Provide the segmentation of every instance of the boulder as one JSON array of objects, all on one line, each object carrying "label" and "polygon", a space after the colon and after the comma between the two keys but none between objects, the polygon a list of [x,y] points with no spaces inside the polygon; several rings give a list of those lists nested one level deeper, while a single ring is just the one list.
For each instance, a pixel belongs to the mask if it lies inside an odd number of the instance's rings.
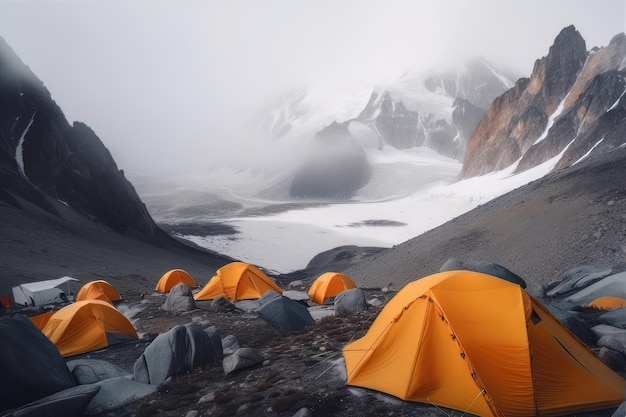
[{"label": "boulder", "polygon": [[571,295],[567,299],[567,301],[576,304],[587,304],[601,297],[612,296],[626,298],[626,272],[620,272],[622,273],[613,274],[597,280],[592,284]]},{"label": "boulder", "polygon": [[367,311],[367,304],[364,291],[358,288],[354,288],[341,292],[335,297],[334,306],[336,314],[348,314],[360,311]]},{"label": "boulder", "polygon": [[519,276],[503,266],[496,263],[481,261],[464,261],[450,257],[442,266],[439,271],[466,270],[483,273],[500,278],[519,285],[523,288],[526,288],[526,282]]},{"label": "boulder", "polygon": [[5,417],[32,417],[53,416],[76,417],[81,417],[85,415],[88,405],[99,391],[100,387],[96,385],[79,385],[55,393],[24,405],[6,414],[1,414]]},{"label": "boulder", "polygon": [[606,347],[601,347],[598,352],[598,356],[612,369],[619,372],[623,373],[626,369],[626,357],[621,353],[617,351],[610,349]]},{"label": "boulder", "polygon": [[315,321],[309,312],[306,306],[297,301],[291,299],[277,294],[277,296],[271,298],[270,301],[264,302],[257,311],[258,315],[270,324],[282,331],[289,332],[296,332],[314,325]]},{"label": "boulder", "polygon": [[618,328],[622,328],[622,329],[626,328],[626,308],[619,308],[621,309],[612,310],[602,314],[599,317],[600,320],[607,324]]},{"label": "boulder", "polygon": [[71,373],[55,345],[25,316],[20,314],[0,318],[0,365],[3,381],[0,399],[0,412],[21,406],[31,402],[72,387],[76,385]]},{"label": "boulder", "polygon": [[134,364],[134,379],[139,382],[147,384],[159,385],[170,377],[179,375],[196,367],[217,361],[223,356],[221,342],[217,334],[211,336],[199,326],[193,323],[182,326],[176,326],[167,332],[158,335]]},{"label": "boulder", "polygon": [[109,362],[104,360],[90,359],[78,359],[67,362],[67,365],[77,384],[87,384],[96,383],[103,380],[125,376],[129,376],[128,372]]},{"label": "boulder", "polygon": [[209,309],[213,312],[231,312],[235,310],[235,305],[227,299],[223,297],[218,297],[211,302]]},{"label": "boulder", "polygon": [[546,295],[550,297],[555,297],[569,293],[573,290],[582,288],[594,282],[611,274],[612,272],[611,268],[599,265],[583,265],[571,269],[564,273],[555,284],[550,285]]},{"label": "boulder", "polygon": [[124,406],[139,399],[155,393],[158,389],[158,385],[153,385],[142,383],[135,381],[129,377],[121,376],[113,378],[106,379],[92,385],[99,388],[98,392],[89,403],[86,410],[87,415],[106,413]]},{"label": "boulder", "polygon": [[228,335],[221,339],[221,340],[224,357],[232,354],[240,348],[240,345],[238,340],[236,336],[232,335]]},{"label": "boulder", "polygon": [[624,355],[626,355],[626,331],[622,331],[624,332],[606,334],[598,339],[597,344],[600,347],[605,347],[612,350],[619,352]]},{"label": "boulder", "polygon": [[262,363],[265,359],[259,350],[252,348],[240,348],[231,355],[228,356],[223,359],[223,367],[225,375],[227,375],[235,371],[242,369],[251,367]]},{"label": "boulder", "polygon": [[164,311],[177,312],[184,312],[196,309],[196,305],[190,287],[183,283],[177,283],[170,291],[167,295],[165,302],[162,307]]}]

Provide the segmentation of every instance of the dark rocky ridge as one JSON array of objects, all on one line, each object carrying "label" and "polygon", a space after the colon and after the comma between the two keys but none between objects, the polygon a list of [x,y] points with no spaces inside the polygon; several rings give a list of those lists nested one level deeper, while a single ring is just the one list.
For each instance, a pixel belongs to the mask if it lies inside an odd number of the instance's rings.
[{"label": "dark rocky ridge", "polygon": [[[133,187],[118,168],[110,153],[92,130],[83,123],[76,122],[70,125],[44,85],[19,58],[1,37],[0,40],[0,209],[3,215],[1,262],[4,272],[3,284],[9,285],[9,281],[31,281],[85,272],[80,266],[86,261],[79,259],[83,248],[91,247],[109,251],[120,250],[120,257],[126,256],[125,248],[134,245],[129,240],[137,240],[137,253],[150,253],[142,245],[155,246],[156,253],[148,255],[146,262],[153,262],[157,252],[172,250],[180,261],[187,253],[190,260],[204,259],[209,269],[225,264],[228,258],[197,248],[173,238],[157,226]],[[65,233],[79,245],[67,254],[58,245],[65,246],[61,238]],[[90,276],[98,275],[101,271],[91,271]]]}]

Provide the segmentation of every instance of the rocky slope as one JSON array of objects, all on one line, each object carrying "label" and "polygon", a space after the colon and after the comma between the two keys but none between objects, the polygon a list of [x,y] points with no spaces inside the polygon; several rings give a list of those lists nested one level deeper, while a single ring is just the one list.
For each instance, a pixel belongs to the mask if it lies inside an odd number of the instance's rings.
[{"label": "rocky slope", "polygon": [[421,235],[389,249],[384,250],[353,265],[342,269],[362,287],[381,287],[392,283],[398,289],[413,280],[436,272],[450,258],[472,261],[495,262],[508,268],[523,278],[528,284],[527,291],[539,297],[546,286],[570,269],[585,264],[615,265],[626,261],[626,190],[624,186],[624,173],[626,169],[626,147],[622,146],[610,153],[592,157],[576,165],[559,170],[480,206],[473,210]]},{"label": "rocky slope", "polygon": [[[132,186],[118,167],[103,143],[89,127],[79,122],[70,125],[44,85],[0,37],[0,209],[2,213],[0,264],[4,271],[2,284],[9,286],[9,281],[21,280],[28,281],[84,273],[78,265],[84,262],[81,257],[87,247],[110,251],[126,248],[125,238],[140,240],[144,244],[172,250],[180,256],[187,252],[191,258],[204,257],[209,265],[219,265],[226,262],[225,258],[189,246],[174,239],[157,226]],[[67,253],[57,247],[62,244],[64,232],[79,246]]]},{"label": "rocky slope", "polygon": [[546,56],[537,60],[531,76],[518,80],[514,87],[496,99],[470,138],[462,169],[462,177],[468,177],[500,170],[515,164],[517,173],[526,170],[558,156],[557,169],[571,165],[587,154],[609,152],[626,142],[624,123],[626,116],[625,82],[626,37],[623,33],[616,35],[607,46],[587,51],[584,39],[573,26],[568,26],[559,33]]}]

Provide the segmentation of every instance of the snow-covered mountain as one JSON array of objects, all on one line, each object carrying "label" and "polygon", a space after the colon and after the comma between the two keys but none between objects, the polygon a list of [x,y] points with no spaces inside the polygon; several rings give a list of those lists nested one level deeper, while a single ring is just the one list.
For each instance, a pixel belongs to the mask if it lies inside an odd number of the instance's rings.
[{"label": "snow-covered mountain", "polygon": [[[493,100],[513,85],[511,77],[480,59],[474,59],[458,67],[443,71],[408,71],[396,81],[380,85],[361,83],[345,86],[342,90],[324,93],[302,90],[291,93],[261,112],[257,124],[272,141],[300,144],[306,157],[296,169],[289,190],[290,197],[344,199],[353,197],[370,179],[372,154],[387,146],[402,150],[407,150],[425,146],[442,155],[461,161],[465,152],[467,140]],[[356,174],[346,181],[346,165],[351,166]]]}]

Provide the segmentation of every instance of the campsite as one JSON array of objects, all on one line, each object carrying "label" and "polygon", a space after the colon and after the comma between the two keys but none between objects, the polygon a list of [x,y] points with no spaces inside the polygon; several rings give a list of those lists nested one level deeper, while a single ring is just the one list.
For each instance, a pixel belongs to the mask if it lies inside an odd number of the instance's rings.
[{"label": "campsite", "polygon": [[[610,268],[587,267],[572,271],[548,290],[555,305],[569,302],[569,319],[578,307],[592,332],[598,333],[591,351],[542,304],[526,293],[524,281],[498,264],[480,264],[477,271],[456,269],[458,262],[447,262],[440,273],[416,280],[400,290],[347,288],[354,285],[350,278],[333,272],[323,273],[311,284],[295,281],[284,289],[255,266],[236,261],[223,267],[203,286],[189,288],[189,274],[164,272],[162,279],[172,284],[169,292],[158,291],[160,280],[149,293],[123,295],[103,279],[86,283],[77,294],[77,301],[31,319],[56,346],[76,381],[74,403],[83,397],[90,401],[87,416],[230,416],[234,415],[285,416],[422,415],[426,416],[497,415],[534,415],[536,408],[549,415],[609,416],[624,399],[624,364],[606,353],[607,347],[623,341],[623,317],[602,320],[598,317],[622,310],[619,300],[602,295],[626,280],[626,273]],[[296,327],[282,326],[261,313],[266,306],[274,306],[269,313],[291,317],[304,313],[311,319]],[[35,416],[41,410],[41,399],[15,415]],[[94,334],[99,324],[87,324],[86,316],[101,318],[104,337]],[[170,359],[190,356],[185,365],[165,365]],[[191,301],[199,294],[212,287],[213,297]],[[620,333],[599,349],[602,337]],[[323,297],[321,306],[302,294]],[[245,351],[244,356],[227,365],[227,359]],[[326,296],[316,293],[323,285],[331,290]],[[188,298],[190,304],[170,301],[177,297]],[[97,378],[100,389],[91,399]],[[60,407],[57,399],[45,407]],[[32,366],[36,366],[38,355],[33,355]],[[212,350],[220,340],[219,352]],[[341,301],[351,295],[351,303]]]}]

